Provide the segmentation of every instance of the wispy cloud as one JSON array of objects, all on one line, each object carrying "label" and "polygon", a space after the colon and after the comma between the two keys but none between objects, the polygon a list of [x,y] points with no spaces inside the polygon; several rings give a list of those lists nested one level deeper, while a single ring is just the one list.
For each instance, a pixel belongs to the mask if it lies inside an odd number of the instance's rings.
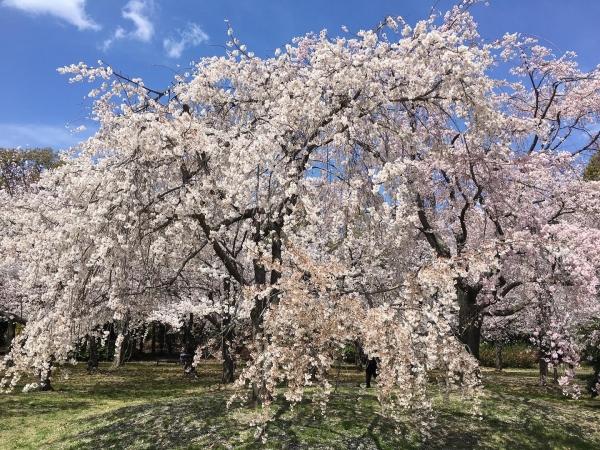
[{"label": "wispy cloud", "polygon": [[163,39],[163,46],[168,56],[172,58],[180,58],[186,48],[199,45],[204,42],[208,41],[209,37],[200,27],[200,26],[194,23],[190,23],[182,30],[178,30],[178,37],[176,38],[171,37]]},{"label": "wispy cloud", "polygon": [[61,126],[42,124],[30,124],[0,123],[0,147],[6,148],[23,147],[51,147],[57,149],[64,149],[72,146],[89,136],[90,132],[86,131],[82,133],[77,133],[73,131],[83,130],[80,128],[72,131],[65,127]]},{"label": "wispy cloud", "polygon": [[155,30],[154,25],[150,19],[150,14],[153,8],[153,0],[131,0],[122,8],[122,17],[133,22],[134,29],[128,31],[124,28],[119,26],[110,37],[105,40],[102,45],[103,50],[108,50],[116,41],[127,38],[137,40],[143,42],[150,42],[154,35]]},{"label": "wispy cloud", "polygon": [[3,6],[18,9],[32,14],[39,15],[45,14],[57,17],[75,26],[81,30],[91,29],[92,30],[99,30],[101,26],[89,18],[85,10],[86,0],[3,0],[1,4]]},{"label": "wispy cloud", "polygon": [[135,26],[135,30],[131,33],[132,37],[143,42],[149,42],[152,38],[154,34],[154,27],[147,15],[151,8],[151,2],[144,0],[130,0],[124,8],[122,13],[123,17],[132,21]]}]

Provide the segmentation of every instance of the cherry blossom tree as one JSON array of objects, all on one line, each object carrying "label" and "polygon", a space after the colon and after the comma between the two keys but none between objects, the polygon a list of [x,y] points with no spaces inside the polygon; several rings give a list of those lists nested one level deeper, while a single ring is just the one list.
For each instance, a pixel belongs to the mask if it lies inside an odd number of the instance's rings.
[{"label": "cherry blossom tree", "polygon": [[[447,386],[477,398],[480,386],[477,362],[482,324],[486,317],[531,314],[540,340],[540,360],[576,366],[575,348],[566,341],[569,325],[557,320],[567,310],[582,321],[597,311],[598,223],[600,189],[595,182],[582,183],[581,157],[597,148],[596,118],[600,96],[597,70],[581,72],[571,53],[557,57],[531,39],[512,34],[490,44],[480,39],[467,2],[410,26],[401,18],[387,18],[376,29],[336,38],[324,32],[302,36],[268,59],[253,55],[230,28],[227,55],[202,59],[191,73],[178,76],[166,91],[147,88],[142,80],[123,77],[104,64],[93,67],[81,63],[60,69],[75,81],[90,81],[98,132],[65,157],[65,165],[41,176],[36,192],[12,203],[4,214],[21,217],[12,227],[23,239],[5,238],[2,251],[19,261],[19,278],[31,309],[27,326],[3,362],[4,384],[16,385],[20,374],[71,361],[76,343],[99,332],[105,323],[137,324],[159,319],[181,323],[191,313],[220,325],[223,352],[233,349],[231,331],[250,350],[251,358],[236,381],[240,391],[263,405],[264,419],[275,396],[282,393],[290,401],[300,401],[308,387],[317,386],[315,397],[324,411],[331,390],[330,375],[335,356],[347,342],[359,342],[368,356],[379,358],[378,396],[391,417],[410,407],[425,425],[431,417],[430,380],[439,376]],[[492,77],[492,69],[501,62],[513,64],[510,82]]]}]

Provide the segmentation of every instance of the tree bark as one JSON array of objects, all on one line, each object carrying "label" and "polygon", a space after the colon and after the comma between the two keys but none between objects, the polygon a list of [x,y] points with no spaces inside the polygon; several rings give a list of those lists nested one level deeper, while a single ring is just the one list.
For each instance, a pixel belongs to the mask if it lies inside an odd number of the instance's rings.
[{"label": "tree bark", "polygon": [[88,350],[89,352],[87,366],[87,371],[90,373],[95,372],[98,368],[99,364],[98,357],[98,338],[94,336],[90,335],[88,338]]},{"label": "tree bark", "polygon": [[182,361],[185,374],[195,376],[196,372],[193,363],[196,346],[193,332],[194,322],[194,317],[192,313],[190,313],[188,323],[184,327],[184,355],[180,356],[184,359]]},{"label": "tree bark", "polygon": [[480,288],[464,285],[460,280],[457,284],[457,296],[459,304],[459,338],[468,348],[471,354],[478,360],[480,359],[480,349],[481,335],[482,317],[481,312],[477,304],[477,295]]},{"label": "tree bark", "polygon": [[222,354],[223,362],[222,383],[231,383],[234,381],[235,369],[235,361],[231,351],[231,347],[233,334],[233,330],[231,328],[231,317],[226,312],[223,316],[221,329],[222,333]]},{"label": "tree bark", "polygon": [[355,365],[356,369],[358,372],[362,372],[363,368],[363,359],[364,361],[362,346],[360,342],[359,341],[355,341]]},{"label": "tree bark", "polygon": [[117,338],[115,352],[113,360],[113,368],[117,368],[122,366],[125,361],[125,357],[128,346],[130,344],[129,319],[129,314],[127,313],[121,324],[121,328]]},{"label": "tree bark", "polygon": [[[128,343],[129,337],[126,331],[122,331],[119,335],[115,344],[115,349],[113,361],[113,368],[119,368],[124,364],[125,360],[125,355]],[[122,340],[118,338],[122,336]]]}]

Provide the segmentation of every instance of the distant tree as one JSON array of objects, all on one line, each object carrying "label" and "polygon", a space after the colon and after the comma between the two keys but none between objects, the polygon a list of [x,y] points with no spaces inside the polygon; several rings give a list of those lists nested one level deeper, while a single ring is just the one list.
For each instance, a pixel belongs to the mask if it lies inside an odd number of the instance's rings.
[{"label": "distant tree", "polygon": [[10,195],[14,195],[23,190],[29,189],[33,183],[39,180],[41,174],[44,170],[58,167],[61,163],[60,157],[53,149],[49,148],[16,149],[12,148],[0,148],[0,189],[7,191]]},{"label": "distant tree", "polygon": [[[52,148],[36,148],[28,149],[0,148],[0,208],[7,210],[17,201],[35,189],[35,184],[46,170],[58,167],[62,164],[59,155]],[[27,324],[28,309],[24,302],[21,290],[22,283],[19,279],[19,262],[3,254],[0,260],[0,346],[9,348],[17,333],[17,324],[23,325]],[[7,216],[9,220],[0,222],[0,241],[4,239],[15,242],[20,238],[19,234],[13,226],[14,222]],[[50,389],[49,380],[41,376],[40,381],[40,389]]]},{"label": "distant tree", "polygon": [[584,179],[588,181],[600,181],[600,153],[595,153],[590,160],[584,172]]}]

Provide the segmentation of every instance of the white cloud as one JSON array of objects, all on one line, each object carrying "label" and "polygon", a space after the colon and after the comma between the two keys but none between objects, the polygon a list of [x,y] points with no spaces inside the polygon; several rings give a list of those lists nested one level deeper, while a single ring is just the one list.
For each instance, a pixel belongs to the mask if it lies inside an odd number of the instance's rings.
[{"label": "white cloud", "polygon": [[190,23],[184,30],[178,30],[179,38],[167,38],[163,40],[163,46],[169,57],[178,59],[186,48],[196,46],[204,42],[208,41],[209,37],[196,23]]},{"label": "white cloud", "polygon": [[6,148],[27,147],[52,147],[56,149],[64,149],[72,146],[89,136],[91,132],[80,133],[81,129],[76,127],[73,131],[63,126],[40,124],[28,124],[0,123],[0,147]]},{"label": "white cloud", "polygon": [[90,18],[87,15],[85,10],[86,0],[5,0],[1,2],[2,6],[15,8],[33,14],[46,14],[55,16],[75,26],[81,30],[89,29],[98,31],[101,27]]},{"label": "white cloud", "polygon": [[142,0],[130,0],[124,8],[122,12],[123,17],[132,21],[135,26],[135,30],[130,33],[132,37],[143,42],[148,42],[152,39],[154,32],[154,27],[152,23],[148,18],[147,13],[151,7],[150,1]]},{"label": "white cloud", "polygon": [[119,26],[112,35],[102,43],[101,48],[105,51],[109,49],[116,41],[127,38],[137,40],[143,42],[150,42],[154,34],[154,26],[149,18],[149,14],[153,7],[153,0],[131,0],[122,8],[122,17],[133,22],[134,28],[130,31],[125,30],[123,27]]},{"label": "white cloud", "polygon": [[115,31],[112,36],[108,38],[104,41],[103,42],[101,46],[102,50],[107,51],[112,45],[115,41],[122,39],[127,35],[126,31],[121,27],[118,27]]}]

